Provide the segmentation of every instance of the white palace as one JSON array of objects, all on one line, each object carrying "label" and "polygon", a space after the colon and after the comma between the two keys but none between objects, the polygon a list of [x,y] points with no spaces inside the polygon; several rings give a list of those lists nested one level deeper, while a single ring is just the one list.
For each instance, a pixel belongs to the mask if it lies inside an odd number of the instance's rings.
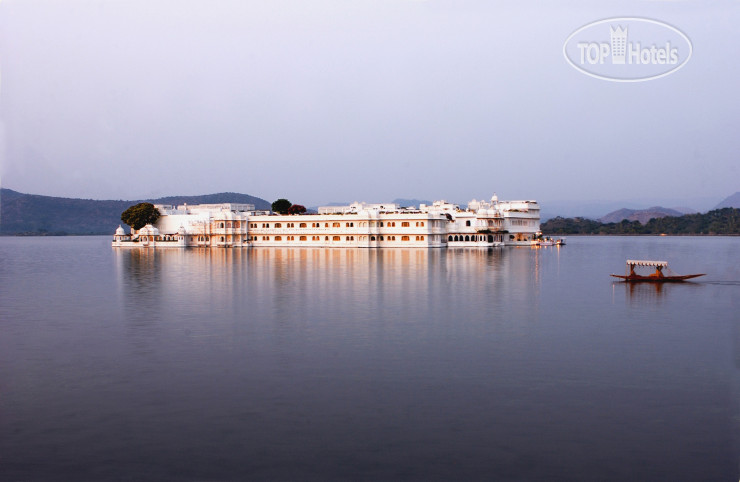
[{"label": "white palace", "polygon": [[465,209],[445,201],[436,201],[431,205],[422,204],[418,207],[402,207],[397,204],[370,204],[356,202],[348,206],[319,207],[318,214],[284,215],[272,214],[268,211],[257,211],[251,204],[204,204],[189,206],[156,205],[161,214],[156,223],[127,234],[121,225],[116,231],[112,245],[116,247],[292,247],[355,247],[366,248],[421,247],[437,248],[450,247],[495,247],[511,245],[529,245],[540,234],[540,210],[537,201],[499,201],[495,194],[490,201],[471,201]]}]

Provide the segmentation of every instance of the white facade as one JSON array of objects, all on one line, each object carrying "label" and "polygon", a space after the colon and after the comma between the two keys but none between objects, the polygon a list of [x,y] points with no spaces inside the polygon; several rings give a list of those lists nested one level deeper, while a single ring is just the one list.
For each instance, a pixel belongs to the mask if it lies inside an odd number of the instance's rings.
[{"label": "white facade", "polygon": [[507,245],[529,245],[540,233],[539,205],[534,201],[512,201],[500,202],[495,196],[489,201],[471,201],[466,209],[444,201],[437,201],[430,205],[403,208],[394,203],[378,204],[354,203],[348,206],[329,206],[319,208],[319,214],[279,215],[254,210],[254,206],[243,204],[218,204],[187,206],[156,205],[162,215],[154,226],[149,225],[132,234],[126,234],[121,226],[115,232],[113,246],[122,247],[237,247],[258,246],[383,248],[388,247],[495,247]]}]

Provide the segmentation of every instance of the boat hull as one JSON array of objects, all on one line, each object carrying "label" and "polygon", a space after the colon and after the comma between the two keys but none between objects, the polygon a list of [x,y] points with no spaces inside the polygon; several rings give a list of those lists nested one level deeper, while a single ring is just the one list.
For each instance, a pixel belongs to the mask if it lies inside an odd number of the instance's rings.
[{"label": "boat hull", "polygon": [[621,279],[626,282],[679,282],[698,277],[705,275],[703,274],[696,274],[672,276],[658,276],[650,275],[646,276],[636,275],[617,275],[613,274],[610,276]]}]

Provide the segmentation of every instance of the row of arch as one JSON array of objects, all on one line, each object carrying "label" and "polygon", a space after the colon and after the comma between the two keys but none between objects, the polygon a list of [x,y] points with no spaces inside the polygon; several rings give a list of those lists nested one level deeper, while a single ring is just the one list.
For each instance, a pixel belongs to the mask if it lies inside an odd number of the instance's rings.
[{"label": "row of arch", "polygon": [[493,243],[495,240],[493,235],[448,235],[448,242],[484,242]]}]

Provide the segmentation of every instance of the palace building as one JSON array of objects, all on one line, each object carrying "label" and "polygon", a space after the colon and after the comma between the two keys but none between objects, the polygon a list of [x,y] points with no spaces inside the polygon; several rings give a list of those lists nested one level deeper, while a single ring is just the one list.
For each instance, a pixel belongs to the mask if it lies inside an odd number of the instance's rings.
[{"label": "palace building", "polygon": [[442,248],[451,247],[495,247],[511,245],[529,245],[540,234],[540,211],[537,201],[501,201],[494,195],[490,201],[471,201],[465,209],[445,201],[436,201],[430,205],[422,204],[418,207],[402,207],[397,204],[371,204],[356,202],[346,206],[319,207],[317,214],[282,215],[256,210],[249,204],[206,204],[187,206],[155,205],[162,215],[156,223],[128,233],[121,226],[116,230],[112,246],[117,247],[276,247],[332,247],[383,248],[406,247]]}]

